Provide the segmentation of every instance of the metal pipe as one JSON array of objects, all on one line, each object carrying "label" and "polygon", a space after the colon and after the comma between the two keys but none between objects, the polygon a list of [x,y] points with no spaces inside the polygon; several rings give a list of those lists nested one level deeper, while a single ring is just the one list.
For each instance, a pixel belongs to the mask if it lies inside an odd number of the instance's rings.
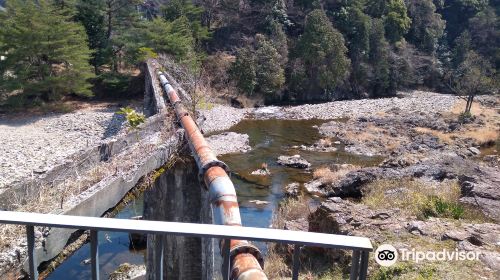
[{"label": "metal pipe", "polygon": [[[184,130],[191,150],[198,166],[200,178],[209,192],[209,198],[212,205],[214,219],[214,223],[220,225],[241,226],[241,218],[235,188],[227,173],[228,169],[227,165],[218,159],[210,148],[200,130],[182,103],[175,90],[162,72],[158,73],[161,85],[166,93],[180,123]],[[258,248],[247,241],[241,240],[230,240],[230,275],[232,280],[268,280],[263,270],[264,265],[262,255]],[[220,240],[220,248],[224,248],[224,240]]]}]

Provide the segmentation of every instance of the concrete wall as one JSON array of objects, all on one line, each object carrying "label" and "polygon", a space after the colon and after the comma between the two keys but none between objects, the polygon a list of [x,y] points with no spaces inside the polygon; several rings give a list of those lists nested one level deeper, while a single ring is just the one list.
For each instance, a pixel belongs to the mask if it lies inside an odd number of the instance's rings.
[{"label": "concrete wall", "polygon": [[[0,201],[9,201],[4,197],[18,193],[24,195],[34,195],[39,184],[54,184],[61,180],[67,180],[84,171],[123,152],[133,145],[140,141],[147,141],[157,133],[164,124],[164,120],[168,117],[164,106],[158,104],[164,104],[161,89],[157,86],[152,86],[151,76],[150,81],[145,85],[146,99],[155,101],[148,104],[145,109],[156,114],[147,119],[146,123],[141,125],[138,130],[107,141],[84,152],[73,156],[67,163],[57,166],[39,178],[16,187],[6,193],[0,194]],[[78,196],[75,200],[74,206],[65,211],[55,209],[53,213],[68,215],[100,217],[109,210],[115,207],[128,192],[133,189],[141,178],[160,168],[177,155],[178,150],[184,145],[184,133],[182,129],[176,129],[172,128],[171,137],[164,143],[160,145],[152,152],[146,155],[142,154],[136,159],[134,168],[119,174],[109,174],[100,181]],[[63,250],[71,236],[76,230],[55,228],[51,228],[46,232],[47,236],[43,237],[43,242],[38,241],[38,246],[35,253],[38,265],[54,258]],[[155,73],[151,69],[151,65],[147,64],[147,73]],[[27,271],[27,263],[24,259],[23,269]],[[9,205],[5,204],[1,206],[9,210]]]},{"label": "concrete wall", "polygon": [[[198,169],[193,159],[189,158],[179,162],[173,167],[160,176],[156,181],[153,188],[145,192],[144,203],[144,219],[151,220],[198,223],[212,223],[212,215],[207,192],[202,188],[198,179]],[[164,276],[168,279],[190,279],[194,280],[203,279],[212,280],[213,276],[214,249],[212,239],[204,238],[165,236],[164,249]],[[147,279],[156,279],[154,273],[157,269],[154,261],[160,245],[158,241],[159,236],[148,236],[147,265],[148,274]]]},{"label": "concrete wall", "polygon": [[148,118],[145,124],[141,124],[138,131],[119,136],[105,140],[99,144],[84,151],[72,155],[66,159],[64,163],[54,166],[44,173],[33,179],[29,179],[12,185],[6,190],[0,193],[0,210],[16,210],[12,208],[12,201],[14,197],[18,200],[36,196],[38,190],[41,185],[56,185],[66,180],[70,180],[77,177],[92,167],[102,162],[106,162],[111,158],[155,132],[159,131],[161,123],[167,116],[166,108],[162,90],[156,77],[157,63],[152,60],[148,60],[144,67],[145,81],[144,108],[145,113]]}]

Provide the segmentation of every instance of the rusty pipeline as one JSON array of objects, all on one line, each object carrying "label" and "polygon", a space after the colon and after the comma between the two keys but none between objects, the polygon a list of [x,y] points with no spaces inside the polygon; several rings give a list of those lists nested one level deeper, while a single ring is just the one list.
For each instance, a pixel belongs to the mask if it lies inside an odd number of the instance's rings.
[{"label": "rusty pipeline", "polygon": [[[218,159],[209,146],[197,125],[183,104],[177,93],[163,73],[158,72],[160,82],[176,114],[178,120],[185,131],[189,146],[196,161],[199,171],[200,178],[204,184],[209,193],[209,199],[212,206],[213,215],[215,224],[234,226],[242,226],[241,219],[235,188],[227,173],[229,169],[227,165]],[[230,240],[230,257],[231,271],[230,276],[232,280],[268,280],[263,271],[264,264],[262,255],[258,248],[247,241],[241,240]],[[221,239],[220,245],[222,249],[223,241]]]}]

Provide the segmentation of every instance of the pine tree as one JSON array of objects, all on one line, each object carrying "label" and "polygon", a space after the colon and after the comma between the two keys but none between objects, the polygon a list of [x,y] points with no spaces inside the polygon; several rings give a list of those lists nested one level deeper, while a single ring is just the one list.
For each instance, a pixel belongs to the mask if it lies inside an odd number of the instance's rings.
[{"label": "pine tree", "polygon": [[334,13],[335,21],[336,25],[344,35],[346,39],[349,51],[349,56],[351,60],[352,69],[350,79],[351,88],[355,93],[356,96],[360,96],[363,87],[366,86],[366,69],[364,62],[369,49],[370,23],[370,17],[363,12],[362,2],[358,1],[348,1],[339,8],[338,12]]},{"label": "pine tree", "polygon": [[279,92],[285,83],[284,70],[280,64],[280,55],[269,40],[268,40],[262,35],[258,34],[256,38],[255,65],[256,63],[256,78],[258,91],[264,94],[269,100],[273,100],[279,96]]},{"label": "pine tree", "polygon": [[390,80],[390,73],[389,56],[390,48],[389,44],[385,38],[384,31],[384,27],[382,21],[379,19],[373,19],[370,37],[370,47],[369,60],[372,67],[372,71],[371,84],[370,88],[372,97],[380,97],[390,95],[394,89],[391,89]]},{"label": "pine tree", "polygon": [[344,81],[349,72],[350,61],[347,56],[347,51],[342,34],[334,28],[323,10],[317,9],[307,15],[304,32],[298,43],[298,52],[299,56],[304,62],[306,72],[310,82],[309,87],[311,91],[318,93],[318,89],[323,93],[329,93],[343,81]]},{"label": "pine tree", "polygon": [[84,27],[72,20],[74,14],[72,10],[55,6],[53,2],[46,0],[31,1],[15,0],[9,0],[7,6],[7,12],[0,20],[0,38],[1,46],[0,53],[7,53],[5,60],[0,62],[0,85],[5,91],[22,90],[22,94],[35,97],[41,97],[46,100],[59,99],[62,95],[72,93],[84,96],[92,96],[91,86],[87,79],[94,77],[89,62],[91,53],[87,45],[87,38]]},{"label": "pine tree", "polygon": [[76,19],[82,23],[86,30],[88,37],[88,42],[89,48],[93,50],[91,63],[94,67],[95,74],[99,74],[99,67],[111,61],[111,51],[108,38],[107,37],[105,15],[105,4],[103,0],[83,0],[78,2],[76,6],[77,10]]}]

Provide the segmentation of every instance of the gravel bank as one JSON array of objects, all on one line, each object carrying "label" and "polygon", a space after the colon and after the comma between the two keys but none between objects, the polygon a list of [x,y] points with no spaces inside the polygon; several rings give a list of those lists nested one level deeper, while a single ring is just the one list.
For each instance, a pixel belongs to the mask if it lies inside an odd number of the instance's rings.
[{"label": "gravel bank", "polygon": [[114,114],[119,108],[115,106],[93,105],[92,108],[81,109],[67,114],[53,114],[31,117],[18,117],[2,116],[0,122],[0,190],[17,181],[37,173],[42,173],[50,167],[62,161],[71,154],[85,149],[96,144],[104,138],[111,137],[119,133],[124,122],[123,116]]},{"label": "gravel bank", "polygon": [[247,114],[252,110],[250,109],[239,109],[228,106],[216,105],[215,107],[209,110],[201,110],[201,112],[204,117],[203,123],[201,123],[201,127],[205,133],[209,133],[217,131],[221,131],[226,130],[238,123],[245,118]]},{"label": "gravel bank", "polygon": [[425,92],[416,91],[414,92],[401,94],[401,97],[381,99],[369,99],[345,101],[339,101],[320,104],[295,106],[296,107],[268,107],[268,109],[259,108],[253,111],[254,117],[262,119],[274,118],[283,119],[333,119],[345,117],[356,117],[370,115],[380,112],[385,112],[394,108],[398,108],[411,114],[411,112],[438,112],[450,110],[458,99],[456,96]]},{"label": "gravel bank", "polygon": [[246,134],[240,134],[232,132],[227,132],[225,133],[219,134],[211,136],[206,139],[209,145],[212,149],[216,155],[219,155],[235,153],[245,153],[251,150],[251,148],[249,145],[249,136]]},{"label": "gravel bank", "polygon": [[267,119],[324,119],[326,120],[347,117],[357,117],[371,115],[381,112],[386,112],[392,109],[397,108],[410,114],[413,112],[438,112],[447,111],[451,109],[459,99],[455,96],[421,91],[413,91],[411,92],[399,93],[399,97],[382,99],[366,99],[360,100],[338,101],[312,105],[308,104],[299,106],[287,107],[270,106],[252,109],[252,108],[239,109],[228,106],[218,105],[209,110],[201,110],[205,120],[201,125],[204,132],[207,133],[226,130],[246,118]]}]

